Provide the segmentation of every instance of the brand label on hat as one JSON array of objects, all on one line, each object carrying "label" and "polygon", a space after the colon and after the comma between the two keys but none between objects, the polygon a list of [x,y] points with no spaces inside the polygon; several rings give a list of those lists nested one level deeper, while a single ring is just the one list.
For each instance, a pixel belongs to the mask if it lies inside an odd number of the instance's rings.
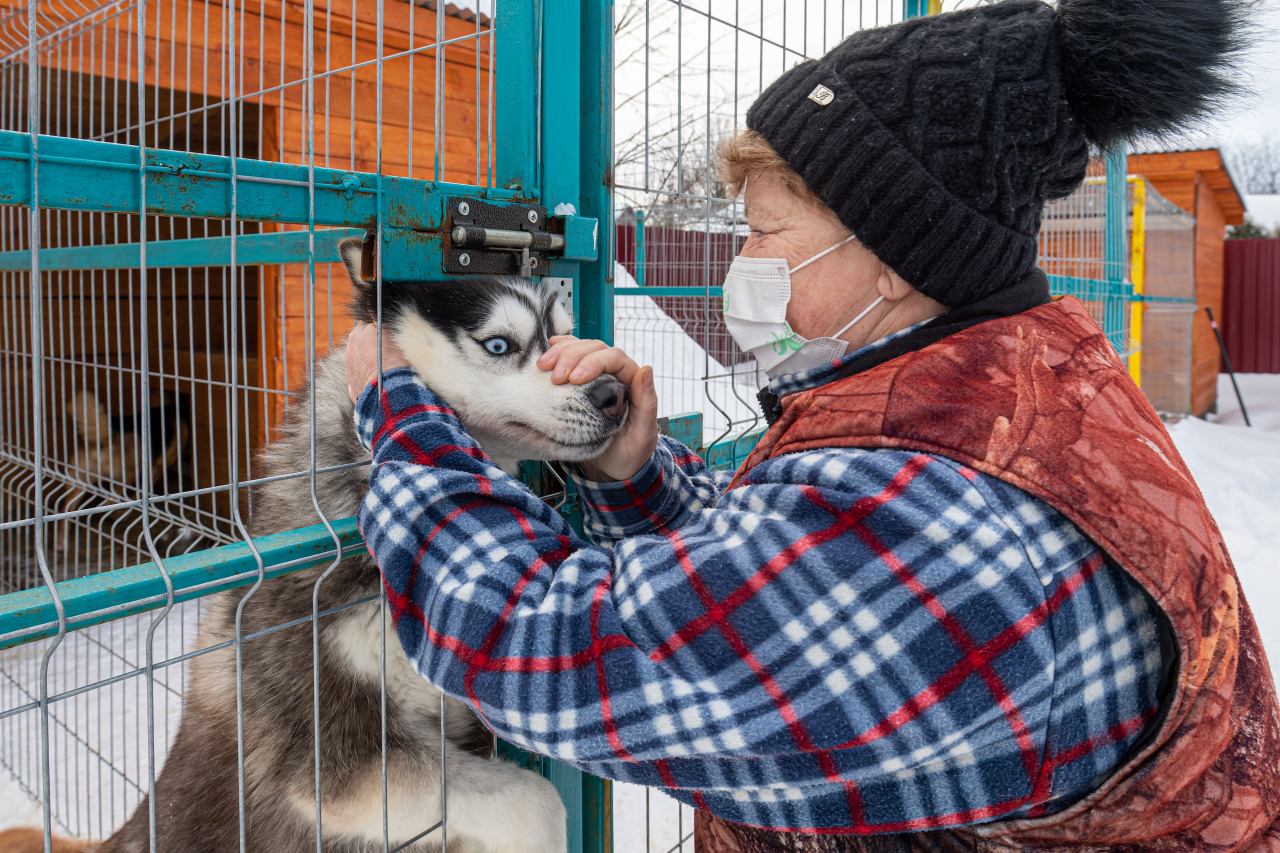
[{"label": "brand label on hat", "polygon": [[824,85],[819,84],[808,96],[809,99],[822,106],[830,104],[834,99],[834,93]]}]

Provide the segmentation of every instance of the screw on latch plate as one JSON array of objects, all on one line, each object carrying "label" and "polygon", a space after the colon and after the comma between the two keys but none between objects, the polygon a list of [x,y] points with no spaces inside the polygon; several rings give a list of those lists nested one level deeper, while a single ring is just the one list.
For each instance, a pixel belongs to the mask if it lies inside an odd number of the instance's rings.
[{"label": "screw on latch plate", "polygon": [[529,210],[528,213],[528,220],[532,223],[536,223],[538,220],[538,212],[535,210]]},{"label": "screw on latch plate", "polygon": [[466,253],[460,254],[458,259],[459,263],[463,266],[468,266],[470,263],[470,256]]},{"label": "screw on latch plate", "polygon": [[470,214],[470,206],[467,202],[463,201],[458,203],[457,208],[458,213],[463,216],[466,216]]}]

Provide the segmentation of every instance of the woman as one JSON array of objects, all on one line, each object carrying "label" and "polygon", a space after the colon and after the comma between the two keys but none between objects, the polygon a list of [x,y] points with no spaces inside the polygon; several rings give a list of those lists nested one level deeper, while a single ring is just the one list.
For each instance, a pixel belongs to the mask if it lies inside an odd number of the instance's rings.
[{"label": "woman", "polygon": [[[539,363],[558,382],[583,383],[609,371],[630,387],[632,414],[617,442],[576,474],[592,546],[514,480],[494,474],[438,400],[384,343],[384,398],[376,398],[376,330],[358,328],[348,349],[348,380],[375,463],[361,525],[385,575],[405,650],[425,678],[470,702],[500,736],[598,774],[661,787],[697,808],[701,851],[976,849],[1280,850],[1277,701],[1257,634],[1216,528],[1165,431],[1080,303],[1052,300],[1035,260],[1041,207],[1081,184],[1090,145],[1184,127],[1222,96],[1240,8],[1228,0],[1064,0],[1056,10],[1035,0],[1016,0],[857,33],[822,59],[788,70],[751,107],[747,130],[724,148],[723,178],[744,196],[751,235],[725,281],[726,325],[772,379],[760,396],[772,428],[730,482],[657,430],[652,371],[602,342],[559,338]],[[432,466],[431,491],[405,485],[414,466]]]}]

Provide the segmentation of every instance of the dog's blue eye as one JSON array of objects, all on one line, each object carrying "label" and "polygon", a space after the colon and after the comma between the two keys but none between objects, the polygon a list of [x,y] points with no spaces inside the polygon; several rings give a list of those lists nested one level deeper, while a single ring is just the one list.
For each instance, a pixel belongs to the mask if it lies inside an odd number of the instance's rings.
[{"label": "dog's blue eye", "polygon": [[508,340],[502,337],[494,337],[484,341],[482,344],[486,350],[492,354],[499,355],[507,353],[510,348],[510,344]]}]

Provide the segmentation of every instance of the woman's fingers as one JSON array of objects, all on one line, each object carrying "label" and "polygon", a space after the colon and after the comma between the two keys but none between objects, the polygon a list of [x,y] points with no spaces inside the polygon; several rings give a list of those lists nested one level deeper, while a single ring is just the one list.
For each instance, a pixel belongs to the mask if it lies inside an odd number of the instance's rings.
[{"label": "woman's fingers", "polygon": [[[628,381],[631,410],[630,417],[639,426],[652,429],[656,432],[658,401],[654,380],[654,372],[652,366],[644,366],[637,370],[629,383]],[[636,470],[649,457],[646,453],[636,466]],[[647,453],[652,454],[652,446]]]},{"label": "woman's fingers", "polygon": [[567,370],[568,380],[575,384],[582,384],[593,380],[605,373],[611,374],[625,385],[630,385],[640,366],[622,350],[616,347],[601,347],[585,352],[576,365]]},{"label": "woman's fingers", "polygon": [[630,479],[652,456],[658,440],[657,417],[658,401],[653,379],[653,368],[646,366],[636,370],[629,384],[630,409],[626,423],[607,450],[583,469],[583,473],[590,478],[602,481],[618,481]]},{"label": "woman's fingers", "polygon": [[[566,349],[580,341],[572,336],[557,336],[549,339],[550,346],[538,359],[537,364],[540,369],[552,372],[557,365],[562,354]],[[561,378],[556,382],[561,383],[565,380]]]},{"label": "woman's fingers", "polygon": [[545,369],[551,369],[546,365],[553,365],[562,350],[579,340],[575,336],[569,335],[553,336],[549,338],[549,348],[538,358],[538,364]]},{"label": "woman's fingers", "polygon": [[539,361],[539,368],[552,370],[552,381],[559,385],[569,380],[569,376],[586,356],[592,352],[608,348],[602,341],[573,339],[561,342],[548,351],[549,359],[546,354]]},{"label": "woman's fingers", "polygon": [[625,384],[629,384],[638,365],[619,348],[609,346],[598,340],[574,340],[558,344],[538,361],[539,368],[552,371],[552,380],[557,384],[568,382],[580,384],[593,380],[603,373],[612,373]]}]

